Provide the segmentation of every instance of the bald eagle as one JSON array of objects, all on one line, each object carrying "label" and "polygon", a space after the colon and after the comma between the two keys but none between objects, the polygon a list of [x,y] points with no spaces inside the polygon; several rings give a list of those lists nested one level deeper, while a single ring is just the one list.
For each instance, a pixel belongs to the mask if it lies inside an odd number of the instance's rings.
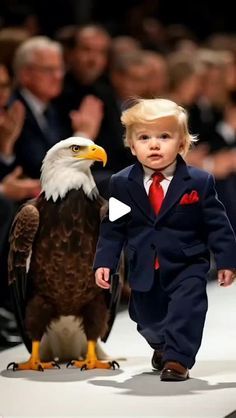
[{"label": "bald eagle", "polygon": [[103,362],[98,360],[96,353],[96,345],[98,338],[103,336],[107,332],[108,314],[105,292],[96,286],[92,266],[99,231],[100,219],[100,212],[103,202],[96,187],[90,168],[94,161],[101,161],[105,166],[107,157],[104,149],[98,146],[91,140],[79,137],[72,137],[59,142],[48,151],[43,161],[41,173],[41,181],[42,191],[36,199],[29,201],[19,210],[13,222],[10,234],[10,248],[8,261],[9,271],[9,285],[12,291],[16,317],[22,334],[23,340],[31,355],[27,362],[19,364],[12,362],[7,367],[13,366],[13,370],[42,370],[60,366],[54,361],[43,362],[40,356],[40,343],[43,336],[52,323],[63,317],[73,317],[78,319],[78,327],[82,324],[84,333],[87,339],[87,352],[84,360],[75,359],[71,364],[82,369],[107,368],[118,366],[116,362]]}]

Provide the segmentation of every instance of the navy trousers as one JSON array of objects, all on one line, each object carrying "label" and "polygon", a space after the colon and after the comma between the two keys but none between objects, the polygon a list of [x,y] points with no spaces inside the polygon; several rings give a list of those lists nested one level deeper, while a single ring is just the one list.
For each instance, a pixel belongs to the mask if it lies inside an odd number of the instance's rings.
[{"label": "navy trousers", "polygon": [[206,290],[206,280],[202,277],[189,277],[183,280],[169,291],[164,290],[161,285],[158,270],[153,285],[150,291],[146,292],[142,292],[132,291],[130,300],[129,309],[130,316],[137,324],[137,329],[150,345],[153,349],[158,349],[164,352],[163,361],[177,361],[190,369],[195,364],[195,358],[201,344],[202,336],[208,304]]}]

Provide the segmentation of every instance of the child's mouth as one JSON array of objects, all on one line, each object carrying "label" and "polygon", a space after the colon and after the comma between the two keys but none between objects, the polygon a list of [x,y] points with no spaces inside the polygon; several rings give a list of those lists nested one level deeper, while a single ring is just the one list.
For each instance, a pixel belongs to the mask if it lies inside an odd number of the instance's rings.
[{"label": "child's mouth", "polygon": [[159,154],[152,154],[147,158],[154,159],[160,159],[163,157]]}]

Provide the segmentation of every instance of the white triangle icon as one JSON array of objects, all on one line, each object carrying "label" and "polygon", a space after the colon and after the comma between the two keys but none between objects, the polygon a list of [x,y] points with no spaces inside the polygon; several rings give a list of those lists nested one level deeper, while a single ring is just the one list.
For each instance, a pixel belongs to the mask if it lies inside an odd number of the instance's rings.
[{"label": "white triangle icon", "polygon": [[109,220],[112,222],[118,219],[131,211],[131,208],[127,205],[115,198],[111,197],[109,200]]}]

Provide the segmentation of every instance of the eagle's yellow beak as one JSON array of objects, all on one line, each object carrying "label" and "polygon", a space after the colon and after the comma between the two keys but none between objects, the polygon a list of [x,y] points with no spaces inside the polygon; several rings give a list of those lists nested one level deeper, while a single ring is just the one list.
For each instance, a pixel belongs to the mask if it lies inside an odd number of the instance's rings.
[{"label": "eagle's yellow beak", "polygon": [[83,150],[79,151],[79,152],[76,156],[75,154],[75,158],[82,159],[86,159],[90,160],[99,161],[103,162],[103,167],[106,165],[107,161],[107,155],[105,150],[101,147],[95,144],[93,145],[88,146]]}]

